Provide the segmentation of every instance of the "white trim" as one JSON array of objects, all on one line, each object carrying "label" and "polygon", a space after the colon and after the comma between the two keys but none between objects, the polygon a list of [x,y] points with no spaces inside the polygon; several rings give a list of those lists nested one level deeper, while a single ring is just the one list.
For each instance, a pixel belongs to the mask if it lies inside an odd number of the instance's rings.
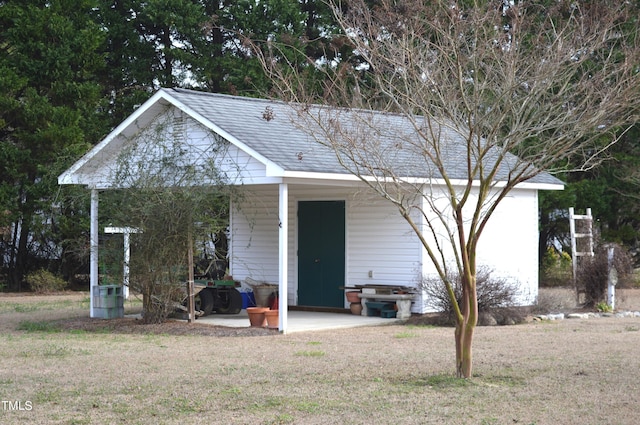
[{"label": "white trim", "polygon": [[[350,173],[343,174],[339,173],[305,172],[306,171],[285,171],[283,177],[290,179],[300,179],[295,183],[304,184],[306,180],[339,181],[347,182],[366,181],[371,182],[379,180],[385,182],[389,182],[398,181],[399,183],[414,184],[430,184],[436,186],[446,186],[446,181],[441,178],[409,177],[398,177],[396,180],[388,177],[383,178],[371,176],[363,176],[362,178]],[[515,189],[546,190],[564,190],[564,184],[525,182],[516,185]],[[452,179],[448,181],[454,186],[465,186],[468,184],[467,180],[461,179]],[[499,181],[494,184],[494,187],[505,187],[506,181]],[[479,187],[479,181],[475,180],[471,183],[473,187]]]},{"label": "white trim", "polygon": [[515,186],[515,189],[525,189],[546,190],[564,190],[564,184],[539,183],[524,182]]},{"label": "white trim", "polygon": [[91,194],[90,221],[90,317],[94,319],[94,287],[99,285],[98,252],[99,231],[98,226],[98,217],[99,195],[97,189],[92,189]]}]

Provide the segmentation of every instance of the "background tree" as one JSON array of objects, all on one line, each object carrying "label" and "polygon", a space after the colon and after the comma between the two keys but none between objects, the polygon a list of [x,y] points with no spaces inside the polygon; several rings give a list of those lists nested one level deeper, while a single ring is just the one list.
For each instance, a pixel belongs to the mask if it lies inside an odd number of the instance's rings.
[{"label": "background tree", "polygon": [[97,53],[104,34],[91,18],[94,2],[87,0],[70,0],[51,2],[30,0],[1,2],[0,7],[0,209],[0,227],[10,228],[11,232],[3,238],[0,258],[4,269],[8,271],[9,289],[20,289],[23,276],[28,267],[46,267],[49,260],[62,256],[51,232],[55,212],[51,206],[65,194],[58,190],[56,178],[75,159],[89,147],[87,140],[96,140],[101,132],[100,118],[96,113],[100,91],[96,76],[103,65],[103,58]]},{"label": "background tree", "polygon": [[9,289],[19,290],[25,269],[47,266],[54,269],[61,263],[65,277],[72,277],[87,260],[88,196],[82,189],[55,186],[55,177],[127,116],[161,86],[180,86],[227,93],[255,95],[269,91],[270,84],[256,59],[242,43],[241,34],[299,40],[298,46],[308,51],[311,58],[326,54],[332,17],[329,8],[321,1],[308,0],[228,1],[213,2],[198,0],[67,0],[54,2],[29,1],[0,1],[0,212],[2,270],[9,275]]},{"label": "background tree", "polygon": [[101,75],[101,79],[105,101],[103,112],[112,118],[111,126],[117,125],[132,112],[135,107],[145,101],[155,91],[161,87],[188,86],[196,82],[189,79],[193,63],[207,53],[200,49],[206,46],[205,25],[209,20],[201,1],[193,0],[154,0],[150,1],[128,0],[98,0],[98,7],[95,13],[96,19],[106,33],[106,42],[102,47],[107,65]]},{"label": "background tree", "polygon": [[[272,54],[279,46],[269,41],[260,45],[264,65],[283,97],[297,103],[296,118],[304,128],[321,129],[312,134],[319,142],[331,146],[345,167],[396,207],[416,233],[451,297],[456,319],[455,336],[457,375],[468,378],[472,376],[472,342],[478,315],[476,284],[478,242],[493,212],[511,190],[546,171],[574,169],[588,170],[601,161],[602,155],[638,117],[640,83],[637,10],[631,5],[605,5],[601,2],[521,2],[485,1],[461,2],[379,1],[373,9],[361,0],[333,3],[336,19],[363,64],[356,66],[323,67],[327,80],[320,91],[303,79],[299,64],[284,63]],[[388,134],[383,121],[366,112],[368,108],[399,114],[407,121],[406,134]],[[404,178],[418,172],[442,182],[444,189],[427,181],[417,182]],[[462,301],[457,302],[449,276],[459,275],[462,283]],[[451,165],[454,161],[465,170],[463,179],[453,177]],[[349,108],[308,108],[313,101]],[[340,125],[343,114],[358,125],[348,128]],[[389,159],[406,158],[407,166],[398,168]],[[459,145],[440,135],[454,133]]]},{"label": "background tree", "polygon": [[541,256],[546,247],[559,243],[566,252],[570,252],[570,246],[568,222],[568,207],[575,207],[577,212],[584,212],[586,208],[591,208],[596,221],[594,224],[599,236],[603,242],[613,242],[621,244],[628,248],[635,259],[636,266],[640,265],[639,251],[640,247],[640,199],[637,195],[640,189],[640,180],[638,171],[640,164],[640,126],[636,125],[622,134],[617,144],[611,147],[605,161],[587,171],[559,174],[567,184],[565,191],[558,193],[549,192],[541,194],[540,209],[540,222],[541,226],[540,241]]},{"label": "background tree", "polygon": [[298,47],[305,50],[310,58],[333,57],[337,54],[327,37],[333,24],[331,11],[322,0],[268,0],[264,1],[240,0],[207,1],[199,0],[100,0],[96,16],[106,33],[107,41],[104,48],[107,64],[102,78],[105,95],[104,112],[110,115],[113,127],[120,122],[139,104],[148,98],[152,92],[161,87],[197,88],[213,92],[257,96],[269,92],[270,84],[257,60],[243,41],[243,37],[295,40]]}]

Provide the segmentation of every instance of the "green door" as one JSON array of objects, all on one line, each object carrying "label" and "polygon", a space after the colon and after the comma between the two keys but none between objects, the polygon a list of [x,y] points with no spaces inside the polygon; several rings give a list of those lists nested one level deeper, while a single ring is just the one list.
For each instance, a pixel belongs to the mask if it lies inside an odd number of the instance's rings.
[{"label": "green door", "polygon": [[298,203],[298,304],[303,306],[344,307],[344,291],[340,288],[344,285],[345,273],[345,201],[306,201]]}]

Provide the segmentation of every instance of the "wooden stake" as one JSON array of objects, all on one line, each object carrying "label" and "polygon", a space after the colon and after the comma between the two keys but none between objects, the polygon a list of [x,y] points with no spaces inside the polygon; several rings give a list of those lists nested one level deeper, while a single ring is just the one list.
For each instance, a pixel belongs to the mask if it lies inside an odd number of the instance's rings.
[{"label": "wooden stake", "polygon": [[188,311],[188,322],[192,324],[195,320],[195,310],[194,277],[194,272],[193,249],[192,235],[189,231],[188,240],[188,276],[187,289],[188,301],[187,305]]}]

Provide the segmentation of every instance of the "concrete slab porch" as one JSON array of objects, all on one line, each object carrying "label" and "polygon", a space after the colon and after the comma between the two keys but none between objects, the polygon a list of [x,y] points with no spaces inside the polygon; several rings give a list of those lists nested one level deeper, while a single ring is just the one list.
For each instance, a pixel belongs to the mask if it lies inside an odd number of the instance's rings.
[{"label": "concrete slab porch", "polygon": [[[295,311],[290,310],[288,313],[288,326],[287,333],[311,331],[316,331],[367,326],[377,326],[397,324],[404,321],[392,318],[371,317],[361,316],[350,314],[307,311]],[[249,327],[249,320],[245,309],[238,314],[229,315],[221,314],[212,314],[208,316],[198,318],[196,322],[199,323],[231,327]]]}]

